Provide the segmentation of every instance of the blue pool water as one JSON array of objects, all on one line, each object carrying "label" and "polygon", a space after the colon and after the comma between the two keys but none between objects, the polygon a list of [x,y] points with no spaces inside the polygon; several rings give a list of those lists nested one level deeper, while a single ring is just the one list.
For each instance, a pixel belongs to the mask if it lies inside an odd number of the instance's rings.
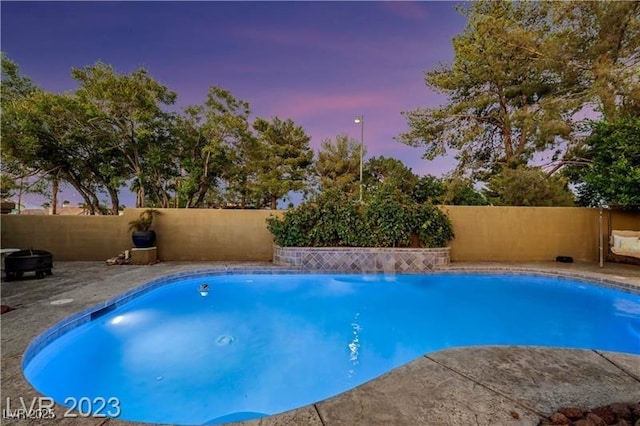
[{"label": "blue pool water", "polygon": [[[161,286],[75,328],[45,346],[30,359],[25,359],[24,373],[35,389],[67,406],[72,401],[118,398],[120,419],[175,424],[204,424],[246,419],[281,412],[321,400],[354,387],[427,353],[451,347],[475,345],[532,345],[598,349],[640,354],[640,295],[563,279],[513,275],[462,275],[440,274],[412,275],[249,274],[245,275],[215,275],[188,279]],[[209,294],[203,297],[197,289],[203,283],[209,284]]]}]

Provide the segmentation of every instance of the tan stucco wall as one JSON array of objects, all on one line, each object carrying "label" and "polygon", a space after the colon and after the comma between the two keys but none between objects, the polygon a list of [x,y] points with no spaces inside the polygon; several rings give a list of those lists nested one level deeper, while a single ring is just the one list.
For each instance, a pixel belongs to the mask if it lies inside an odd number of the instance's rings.
[{"label": "tan stucco wall", "polygon": [[[157,232],[158,259],[166,260],[271,261],[273,252],[272,238],[265,225],[266,218],[279,212],[263,210],[168,209],[167,209],[160,209],[152,227]],[[33,216],[1,215],[1,247],[34,248],[50,251],[56,260],[104,260],[115,256],[132,247],[128,225],[129,221],[136,219],[144,209],[125,209],[123,216]]]},{"label": "tan stucco wall", "polygon": [[[582,208],[542,207],[504,207],[444,206],[443,210],[447,212],[451,218],[456,236],[451,243],[451,261],[552,261],[557,256],[572,256],[575,260],[590,261],[598,261],[598,210]],[[635,213],[636,228],[640,228],[640,217]],[[634,217],[624,219],[630,227]],[[606,221],[604,227],[606,233],[607,226]]]},{"label": "tan stucco wall", "polygon": [[54,256],[54,260],[76,260],[80,261],[99,260],[104,260],[117,255],[126,249],[130,248],[130,237],[127,231],[127,224],[122,216],[90,216],[2,215],[0,219],[1,233],[1,244],[2,248],[39,249],[51,252]]},{"label": "tan stucco wall", "polygon": [[[451,261],[539,261],[554,260],[557,255],[572,256],[575,260],[598,261],[598,210],[581,208],[505,207],[442,206],[452,220],[456,237],[451,243]],[[273,214],[283,213],[266,210],[164,209],[160,210],[153,227],[158,233],[158,257],[163,260],[271,261],[273,254],[272,238],[265,225],[265,219]],[[127,222],[136,218],[143,209],[127,209],[122,216],[25,216],[1,215],[2,247],[35,248],[52,252],[57,260],[106,260],[132,247]],[[613,229],[640,230],[640,214],[613,211],[603,214],[604,232],[608,232],[610,217]]]},{"label": "tan stucco wall", "polygon": [[[611,223],[610,230],[640,230],[640,213],[635,213],[615,210],[607,213],[606,210],[604,214],[606,216],[611,215]],[[606,228],[604,232],[607,232]]]},{"label": "tan stucco wall", "polygon": [[[155,218],[153,227],[158,235],[158,257],[162,260],[208,260],[231,261],[271,261],[273,254],[273,239],[266,227],[265,221],[270,215],[282,213],[268,210],[229,210],[207,209],[159,209],[159,213]],[[124,215],[126,223],[136,218],[144,209],[126,209]]]}]

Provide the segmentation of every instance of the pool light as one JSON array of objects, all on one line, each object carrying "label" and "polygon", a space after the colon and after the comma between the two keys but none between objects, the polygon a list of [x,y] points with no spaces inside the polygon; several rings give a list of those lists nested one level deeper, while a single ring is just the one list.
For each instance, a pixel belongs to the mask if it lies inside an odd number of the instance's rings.
[{"label": "pool light", "polygon": [[204,297],[208,296],[209,292],[209,285],[205,283],[202,283],[198,288],[198,290],[201,296]]},{"label": "pool light", "polygon": [[118,315],[111,320],[111,324],[115,324],[114,325],[121,323],[123,321],[124,317],[123,315]]}]

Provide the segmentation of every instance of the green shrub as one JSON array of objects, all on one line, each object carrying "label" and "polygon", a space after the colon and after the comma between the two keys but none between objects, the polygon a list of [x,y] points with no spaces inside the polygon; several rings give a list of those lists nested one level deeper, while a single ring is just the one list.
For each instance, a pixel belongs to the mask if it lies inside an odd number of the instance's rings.
[{"label": "green shrub", "polygon": [[395,188],[389,186],[381,185],[366,203],[360,203],[337,191],[326,191],[315,198],[285,212],[282,218],[273,217],[267,218],[267,227],[274,236],[276,244],[281,246],[346,247],[408,247],[416,236],[421,246],[428,247],[442,247],[454,237],[449,218],[434,205],[417,203],[411,197]]},{"label": "green shrub", "polygon": [[310,237],[310,233],[318,219],[318,214],[319,210],[315,203],[306,202],[293,209],[287,211],[284,215],[282,219],[272,216],[267,219],[267,228],[273,235],[276,244],[283,247],[291,246],[298,247],[313,246]]},{"label": "green shrub", "polygon": [[448,242],[454,238],[454,234],[452,226],[448,216],[435,206],[426,203],[417,206],[414,216],[414,228],[422,245],[426,247],[444,247]]},{"label": "green shrub", "polygon": [[414,217],[415,203],[411,197],[403,193],[397,188],[383,185],[374,193],[366,206],[364,217],[365,227],[368,231],[368,238],[367,245],[373,247],[405,247],[410,245],[415,223]]},{"label": "green shrub", "polygon": [[315,201],[318,208],[318,219],[309,233],[312,246],[320,247],[353,246],[360,246],[364,230],[361,214],[361,206],[338,191],[331,191],[323,194]]}]

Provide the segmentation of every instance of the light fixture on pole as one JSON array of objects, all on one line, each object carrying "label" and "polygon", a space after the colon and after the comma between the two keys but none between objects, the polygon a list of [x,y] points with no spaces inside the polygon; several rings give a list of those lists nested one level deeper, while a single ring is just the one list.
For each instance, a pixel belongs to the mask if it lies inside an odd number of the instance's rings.
[{"label": "light fixture on pole", "polygon": [[364,136],[364,116],[362,115],[355,118],[354,122],[361,124],[360,157],[360,171],[359,192],[359,201],[362,202],[363,198],[363,158]]}]

